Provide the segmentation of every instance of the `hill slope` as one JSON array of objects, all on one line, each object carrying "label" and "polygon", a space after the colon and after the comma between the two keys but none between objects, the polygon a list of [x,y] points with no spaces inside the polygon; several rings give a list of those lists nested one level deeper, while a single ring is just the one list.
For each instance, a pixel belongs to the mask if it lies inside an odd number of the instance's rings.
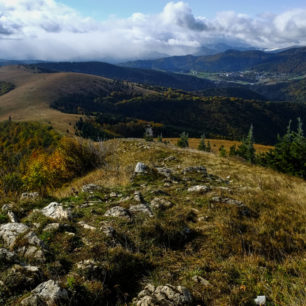
[{"label": "hill slope", "polygon": [[0,97],[0,120],[6,120],[10,116],[15,120],[28,120],[50,122],[58,129],[62,131],[70,130],[72,132],[73,130],[69,124],[75,122],[79,116],[69,114],[65,114],[49,107],[51,103],[62,97],[72,96],[85,97],[93,99],[97,97],[111,94],[114,91],[119,91],[127,95],[131,93],[141,94],[153,92],[133,85],[125,84],[104,78],[90,75],[73,73],[38,73],[34,70],[23,66],[9,66],[0,68],[0,81],[7,82],[14,84],[15,88],[9,92]]},{"label": "hill slope", "polygon": [[[28,302],[40,298],[39,292],[45,287],[43,299],[54,305],[51,292],[57,292],[61,305],[119,305],[130,303],[135,298],[134,303],[156,298],[158,292],[168,292],[164,298],[165,305],[253,305],[257,295],[264,295],[270,305],[304,305],[305,249],[305,233],[304,229],[306,194],[306,185],[304,181],[231,159],[223,159],[215,155],[192,150],[183,150],[160,144],[131,140],[104,142],[105,161],[103,166],[53,194],[53,199],[62,204],[50,204],[51,200],[46,198],[24,202],[17,200],[5,207],[15,214],[17,223],[8,223],[8,217],[3,208],[0,220],[1,255],[0,260],[0,280],[4,283],[0,288],[1,304],[18,305],[24,298]],[[138,160],[149,166],[145,173],[135,174],[133,170]],[[6,239],[11,227],[20,229],[20,234],[14,232],[15,241]],[[28,256],[28,250],[36,250],[35,256]],[[83,192],[81,186],[90,182],[98,185],[86,185]],[[28,231],[32,234],[29,239],[23,234]],[[61,215],[52,214],[53,208]],[[31,267],[18,264],[24,262]],[[176,301],[183,298],[185,303]]]}]

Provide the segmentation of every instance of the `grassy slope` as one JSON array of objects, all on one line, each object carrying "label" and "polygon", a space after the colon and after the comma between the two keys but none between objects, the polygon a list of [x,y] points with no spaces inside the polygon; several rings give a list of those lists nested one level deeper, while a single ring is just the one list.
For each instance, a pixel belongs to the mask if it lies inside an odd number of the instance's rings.
[{"label": "grassy slope", "polygon": [[[109,189],[105,192],[117,191],[125,196],[133,195],[134,190],[141,190],[147,202],[154,197],[151,192],[158,189],[165,191],[169,195],[164,197],[176,204],[173,208],[163,213],[156,214],[153,220],[136,222],[130,225],[113,220],[113,226],[121,233],[127,234],[147,260],[154,265],[154,269],[140,279],[143,283],[152,282],[156,284],[182,284],[190,288],[198,300],[210,305],[253,305],[249,302],[257,295],[266,295],[270,305],[304,305],[306,299],[303,293],[305,272],[303,257],[305,253],[305,228],[303,223],[305,219],[306,185],[304,181],[232,159],[224,159],[210,153],[205,153],[190,149],[186,150],[160,144],[126,140],[109,142],[110,149],[113,153],[107,161],[107,167],[96,171],[81,179],[75,181],[69,188],[60,190],[55,195],[61,198],[71,196],[71,187],[78,189],[85,183],[95,182]],[[137,184],[131,184],[132,169],[138,160],[152,166],[164,164],[163,159],[173,155],[177,160],[164,163],[168,167],[179,169],[189,166],[205,165],[210,173],[225,179],[230,176],[231,183],[227,185],[223,183],[212,183],[212,191],[204,195],[189,194],[186,187],[197,184],[193,182],[180,182],[169,187],[164,187],[161,181],[141,181]],[[162,226],[166,232],[170,241],[174,229],[169,225],[183,222],[197,233],[197,237],[178,248],[171,247],[171,242],[165,241],[161,247],[156,241],[156,226]],[[256,214],[252,217],[242,217],[236,208],[225,205],[210,205],[209,200],[215,195],[232,198],[242,201]],[[83,221],[96,227],[104,218],[88,213],[93,209],[103,213],[107,208],[118,205],[116,198],[100,206],[94,207],[84,213]],[[211,282],[208,287],[193,283],[191,277],[198,274]],[[90,258],[90,254],[83,249],[76,258]],[[127,207],[135,202],[130,200],[119,205]],[[228,190],[219,189],[220,186],[230,187]]]},{"label": "grassy slope", "polygon": [[[66,132],[67,128],[71,133],[73,131],[74,122],[80,117],[76,115],[62,113],[49,107],[51,103],[60,97],[72,94],[89,94],[99,95],[100,92],[109,91],[111,87],[111,80],[100,77],[89,75],[73,73],[36,73],[21,66],[9,66],[0,68],[0,81],[12,82],[17,88],[0,97],[0,120],[7,120],[10,115],[13,120],[22,121],[30,121],[50,122],[57,129],[62,132]],[[136,86],[133,90],[143,92],[144,90]]]}]

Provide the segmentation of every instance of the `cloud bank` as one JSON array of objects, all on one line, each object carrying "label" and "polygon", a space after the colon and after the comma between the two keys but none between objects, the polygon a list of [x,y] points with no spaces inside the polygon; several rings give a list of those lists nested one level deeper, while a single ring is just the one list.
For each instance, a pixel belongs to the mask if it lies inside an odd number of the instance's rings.
[{"label": "cloud bank", "polygon": [[204,17],[194,15],[190,6],[184,2],[169,2],[159,14],[153,15],[146,15],[138,12],[126,19],[111,18],[103,22],[83,17],[76,11],[54,0],[0,0],[0,58],[13,59],[34,59],[61,61],[66,60],[86,60],[111,59],[119,61],[131,59],[153,57],[159,54],[166,55],[183,55],[197,52],[203,47],[216,43],[224,42],[234,45],[243,45],[266,49],[282,48],[294,45],[306,45],[306,10],[300,9],[290,10],[278,15],[272,14],[267,14],[253,18],[233,11],[219,12],[214,19],[208,19]]}]

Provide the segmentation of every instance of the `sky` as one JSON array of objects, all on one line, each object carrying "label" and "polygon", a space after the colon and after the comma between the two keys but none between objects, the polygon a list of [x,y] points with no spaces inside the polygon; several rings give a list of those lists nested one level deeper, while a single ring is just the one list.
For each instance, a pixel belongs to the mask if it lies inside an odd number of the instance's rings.
[{"label": "sky", "polygon": [[306,1],[294,0],[251,0],[247,1],[237,0],[199,0],[179,1],[157,0],[152,1],[126,0],[0,0],[0,59],[34,59],[58,61],[103,60],[115,62],[175,55],[198,54],[206,47],[212,48],[221,43],[233,47],[255,48],[268,50],[306,45]]}]

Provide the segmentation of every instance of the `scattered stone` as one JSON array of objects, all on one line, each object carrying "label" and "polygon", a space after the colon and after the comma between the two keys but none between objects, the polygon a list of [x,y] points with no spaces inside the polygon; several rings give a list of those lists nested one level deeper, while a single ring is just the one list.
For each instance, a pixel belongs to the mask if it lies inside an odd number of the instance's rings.
[{"label": "scattered stone", "polygon": [[215,188],[218,189],[222,191],[229,192],[233,191],[228,187],[219,186]]},{"label": "scattered stone", "polygon": [[206,280],[200,276],[195,275],[197,276],[192,277],[192,280],[197,283],[199,283],[206,287],[210,286],[210,282]]},{"label": "scattered stone", "polygon": [[266,296],[257,296],[256,300],[255,298],[254,301],[257,306],[258,305],[266,305]]},{"label": "scattered stone", "polygon": [[148,166],[141,162],[138,162],[135,168],[134,173],[136,174],[147,173],[149,168]]},{"label": "scattered stone", "polygon": [[208,192],[209,190],[210,192],[210,188],[208,186],[202,185],[195,185],[197,186],[193,186],[189,188],[188,187],[188,192],[204,193]]},{"label": "scattered stone", "polygon": [[245,206],[244,203],[238,200],[233,199],[229,198],[215,197],[214,196],[211,200],[211,202],[226,204],[237,206],[241,206],[239,207]]},{"label": "scattered stone", "polygon": [[4,264],[11,264],[16,262],[17,260],[16,254],[15,253],[8,250],[4,248],[0,248],[0,261],[1,265]]},{"label": "scattered stone", "polygon": [[165,182],[164,185],[164,187],[171,187],[171,183],[169,182]]},{"label": "scattered stone", "polygon": [[95,231],[96,229],[96,227],[91,226],[87,224],[83,221],[78,222],[79,225],[83,227],[83,228],[88,230]]},{"label": "scattered stone", "polygon": [[39,199],[39,197],[40,197],[38,192],[24,192],[26,193],[22,193],[20,199],[22,201],[35,201]]},{"label": "scattered stone", "polygon": [[32,291],[30,296],[21,301],[21,305],[27,306],[40,305],[64,305],[68,303],[69,301],[68,297],[68,293],[66,290],[59,287],[58,283],[52,280],[49,280],[49,281],[42,283],[39,285],[33,290]]},{"label": "scattered stone", "polygon": [[51,203],[40,211],[43,215],[52,219],[60,219],[58,220],[66,219],[70,219],[72,216],[71,211],[67,209],[67,210],[64,209],[61,203],[53,202]]},{"label": "scattered stone", "polygon": [[203,166],[197,166],[195,167],[188,167],[183,170],[183,173],[184,175],[189,174],[194,174],[196,173],[204,175],[202,176],[207,176],[207,169]]},{"label": "scattered stone", "polygon": [[192,296],[190,292],[187,288],[180,286],[174,287],[176,286],[168,285],[155,287],[150,284],[145,287],[146,288],[137,295],[139,296],[132,301],[138,306],[143,306],[166,305],[179,306],[184,305],[191,305],[193,300]]},{"label": "scattered stone", "polygon": [[134,196],[134,200],[138,202],[143,203],[145,202],[142,194],[140,193],[142,192],[136,191],[135,190]]},{"label": "scattered stone", "polygon": [[255,216],[256,214],[251,211],[244,203],[238,200],[232,199],[230,198],[214,197],[211,200],[211,202],[218,203],[227,204],[233,206],[235,206],[239,208],[239,213],[243,216],[251,217],[253,215]]},{"label": "scattered stone", "polygon": [[118,197],[118,194],[114,192],[112,192],[111,194],[110,192],[110,197],[113,198]]},{"label": "scattered stone", "polygon": [[1,209],[2,211],[2,212],[6,213],[11,210],[12,210],[13,206],[12,204],[4,204]]},{"label": "scattered stone", "polygon": [[120,199],[119,203],[121,203],[126,202],[130,200],[130,197],[128,196],[126,197],[125,197],[121,199]]},{"label": "scattered stone", "polygon": [[153,199],[150,203],[151,207],[155,209],[167,209],[173,207],[174,204],[171,202],[165,199],[156,197],[156,198]]},{"label": "scattered stone", "polygon": [[97,272],[100,272],[101,270],[98,263],[92,259],[87,259],[89,260],[84,260],[76,264],[76,268],[83,274],[84,274],[88,277],[92,277],[91,278],[97,274]]},{"label": "scattered stone", "polygon": [[94,184],[89,184],[82,186],[82,192],[87,193],[93,193],[99,191],[101,191],[102,187],[98,185]]},{"label": "scattered stone", "polygon": [[171,169],[162,167],[157,167],[156,169],[159,174],[165,176],[167,178],[172,178],[173,175]]},{"label": "scattered stone", "polygon": [[18,221],[16,215],[13,213],[15,212],[9,211],[7,213],[9,219],[11,223],[17,223]]},{"label": "scattered stone", "polygon": [[114,228],[111,226],[110,226],[108,222],[102,222],[102,224],[100,228],[100,229],[107,237],[114,238],[116,232]]},{"label": "scattered stone", "polygon": [[142,204],[131,206],[129,209],[130,212],[135,213],[141,213],[149,215],[151,218],[153,215],[153,214],[150,208],[147,204],[142,203]]},{"label": "scattered stone", "polygon": [[115,217],[124,218],[130,220],[131,218],[130,212],[126,209],[120,206],[116,206],[106,211],[106,214],[105,212],[104,216],[111,217]]},{"label": "scattered stone", "polygon": [[46,226],[43,230],[43,232],[54,232],[59,230],[61,226],[59,223],[51,223],[47,225]]},{"label": "scattered stone", "polygon": [[171,155],[171,156],[168,157],[164,159],[164,162],[168,162],[175,161],[178,159],[176,157]]}]

